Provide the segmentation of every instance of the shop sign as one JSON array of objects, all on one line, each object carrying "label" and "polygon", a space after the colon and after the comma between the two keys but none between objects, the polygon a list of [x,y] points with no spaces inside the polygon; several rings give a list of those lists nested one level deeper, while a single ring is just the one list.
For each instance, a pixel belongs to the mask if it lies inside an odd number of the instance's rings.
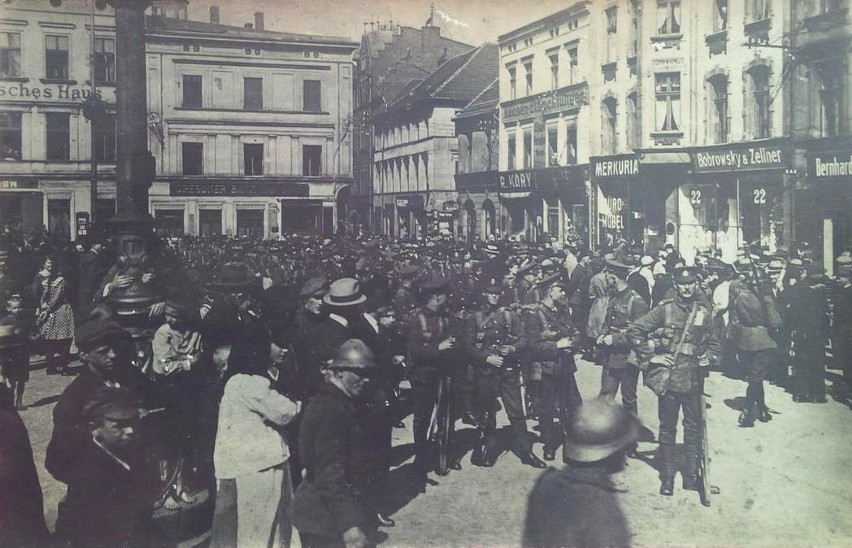
[{"label": "shop sign", "polygon": [[844,153],[829,153],[813,154],[808,157],[808,169],[809,175],[817,179],[846,178],[852,178],[852,152]]},{"label": "shop sign", "polygon": [[703,173],[752,170],[763,169],[784,168],[789,166],[789,148],[783,144],[752,144],[748,143],[729,147],[693,152],[693,168],[695,173]]},{"label": "shop sign", "polygon": [[638,157],[621,157],[592,161],[593,167],[592,172],[595,178],[624,177],[639,175],[639,161]]},{"label": "shop sign", "polygon": [[546,115],[579,108],[583,105],[588,103],[588,85],[585,81],[581,83],[564,87],[556,90],[537,94],[529,97],[513,101],[503,105],[503,114],[502,119],[504,123],[510,123],[522,119],[529,118],[538,114]]},{"label": "shop sign", "polygon": [[534,175],[533,170],[522,170],[516,171],[499,172],[498,176],[499,190],[506,192],[514,192],[528,191],[534,188]]},{"label": "shop sign", "polygon": [[397,198],[396,201],[396,206],[399,208],[408,208],[409,206],[409,199],[407,198]]},{"label": "shop sign", "polygon": [[[33,86],[22,83],[15,83],[13,84],[0,84],[0,99],[49,100],[55,100],[77,102],[83,101],[92,95],[92,90],[84,87],[66,84]],[[102,99],[100,91],[94,91],[97,97]]]},{"label": "shop sign", "polygon": [[170,196],[270,196],[309,197],[309,184],[299,183],[265,182],[210,182],[200,181],[198,182],[171,182],[170,187]]},{"label": "shop sign", "polygon": [[19,189],[34,190],[38,189],[38,181],[18,180],[0,180],[0,190],[15,190]]}]

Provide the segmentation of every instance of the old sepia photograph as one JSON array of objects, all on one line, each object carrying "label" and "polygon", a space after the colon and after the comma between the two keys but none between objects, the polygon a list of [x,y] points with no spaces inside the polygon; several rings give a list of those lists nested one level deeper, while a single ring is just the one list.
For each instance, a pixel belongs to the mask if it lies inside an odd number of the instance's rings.
[{"label": "old sepia photograph", "polygon": [[850,547],[852,537],[852,0],[47,0],[0,0],[0,548],[401,548]]}]

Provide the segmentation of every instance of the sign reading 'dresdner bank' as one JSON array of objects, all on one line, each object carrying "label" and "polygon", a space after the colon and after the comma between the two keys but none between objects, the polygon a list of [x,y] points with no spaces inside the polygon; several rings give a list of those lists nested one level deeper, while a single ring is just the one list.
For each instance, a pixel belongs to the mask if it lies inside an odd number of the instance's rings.
[{"label": "sign reading 'dresdner bank'", "polygon": [[825,153],[810,155],[808,158],[808,171],[810,176],[817,179],[827,179],[844,178],[848,180],[852,180],[852,152],[844,153]]},{"label": "sign reading 'dresdner bank'", "polygon": [[751,142],[713,148],[693,152],[693,172],[698,173],[736,171],[781,168],[789,167],[791,155],[789,145],[785,142],[775,142],[755,143]]}]

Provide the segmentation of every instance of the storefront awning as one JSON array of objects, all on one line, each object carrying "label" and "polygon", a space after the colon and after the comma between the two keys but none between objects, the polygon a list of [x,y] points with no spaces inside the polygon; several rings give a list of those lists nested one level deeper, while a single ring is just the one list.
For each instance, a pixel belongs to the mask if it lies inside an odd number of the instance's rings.
[{"label": "storefront awning", "polygon": [[692,162],[692,160],[688,152],[672,151],[668,151],[664,152],[645,152],[640,154],[639,158],[640,166],[647,165],[665,164],[669,165],[680,164],[688,164]]},{"label": "storefront awning", "polygon": [[528,190],[527,192],[505,193],[498,193],[499,200],[528,198],[532,194]]}]

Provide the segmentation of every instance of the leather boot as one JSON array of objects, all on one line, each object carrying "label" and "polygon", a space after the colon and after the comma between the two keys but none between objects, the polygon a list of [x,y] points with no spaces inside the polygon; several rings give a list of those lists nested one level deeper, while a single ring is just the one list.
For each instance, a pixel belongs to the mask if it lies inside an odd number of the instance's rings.
[{"label": "leather boot", "polygon": [[485,466],[487,433],[484,428],[479,427],[476,433],[476,437],[473,451],[471,457],[471,464],[475,466]]},{"label": "leather boot", "polygon": [[693,443],[686,443],[684,447],[685,451],[685,455],[684,466],[682,472],[682,486],[684,490],[697,490],[698,480],[697,471],[698,473],[698,445]]},{"label": "leather boot", "polygon": [[772,420],[772,416],[765,405],[759,405],[757,409],[756,417],[760,422],[766,423]]},{"label": "leather boot", "polygon": [[659,476],[661,481],[660,492],[661,495],[670,496],[673,494],[674,480],[675,473],[674,446],[667,444],[660,444],[657,456],[659,459]]},{"label": "leather boot", "polygon": [[526,428],[526,424],[521,422],[511,424],[513,434],[515,439],[515,445],[516,453],[523,464],[539,469],[543,469],[548,466],[536,456],[532,451],[532,441],[529,433]]},{"label": "leather boot", "polygon": [[753,427],[755,418],[755,410],[758,403],[747,401],[746,406],[740,414],[738,418],[738,425],[741,427]]}]

